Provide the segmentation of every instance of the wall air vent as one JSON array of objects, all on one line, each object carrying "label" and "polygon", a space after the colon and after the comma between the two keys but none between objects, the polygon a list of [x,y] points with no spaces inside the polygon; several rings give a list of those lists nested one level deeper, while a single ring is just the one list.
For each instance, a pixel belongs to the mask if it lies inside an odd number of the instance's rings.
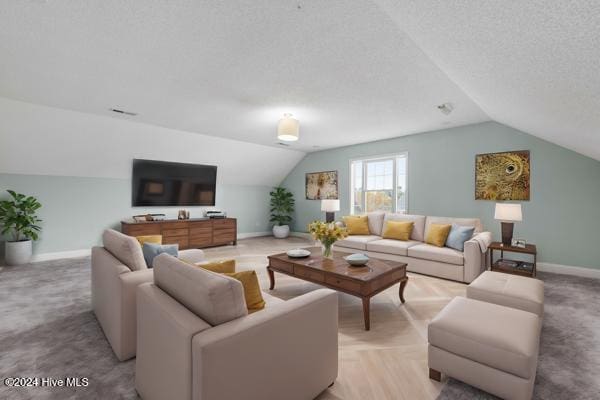
[{"label": "wall air vent", "polygon": [[135,116],[139,115],[137,113],[121,110],[119,109],[111,108],[110,111],[117,113],[126,115],[131,116]]}]

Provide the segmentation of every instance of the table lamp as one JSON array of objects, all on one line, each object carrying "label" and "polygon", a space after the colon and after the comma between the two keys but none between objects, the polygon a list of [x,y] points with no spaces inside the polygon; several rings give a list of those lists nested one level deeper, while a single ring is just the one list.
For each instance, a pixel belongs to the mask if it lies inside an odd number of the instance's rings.
[{"label": "table lamp", "polygon": [[326,222],[329,223],[334,222],[335,218],[335,212],[340,210],[340,201],[337,199],[325,199],[321,201],[321,211],[324,211],[326,214]]},{"label": "table lamp", "polygon": [[514,222],[518,221],[522,221],[522,213],[521,204],[517,204],[497,203],[495,207],[495,214],[494,218],[501,221],[502,244],[506,246],[511,246],[512,238],[513,236]]}]

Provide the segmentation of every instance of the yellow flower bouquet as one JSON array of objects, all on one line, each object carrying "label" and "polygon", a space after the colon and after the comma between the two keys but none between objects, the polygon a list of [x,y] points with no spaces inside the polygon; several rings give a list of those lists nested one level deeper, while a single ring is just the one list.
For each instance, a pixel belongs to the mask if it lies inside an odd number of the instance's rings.
[{"label": "yellow flower bouquet", "polygon": [[316,241],[317,240],[321,242],[323,249],[323,257],[328,258],[332,258],[332,246],[337,241],[346,238],[348,235],[346,228],[339,226],[334,223],[328,223],[316,220],[308,225],[308,230]]}]

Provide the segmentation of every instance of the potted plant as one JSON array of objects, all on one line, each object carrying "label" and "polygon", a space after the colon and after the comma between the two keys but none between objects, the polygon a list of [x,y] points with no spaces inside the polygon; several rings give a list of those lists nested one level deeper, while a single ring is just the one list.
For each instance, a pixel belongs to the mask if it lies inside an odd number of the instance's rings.
[{"label": "potted plant", "polygon": [[291,212],[293,214],[295,202],[292,193],[283,187],[277,187],[272,191],[270,193],[271,199],[270,203],[271,209],[270,208],[271,215],[270,222],[274,222],[273,229],[273,235],[277,238],[285,238],[289,236],[290,229],[288,224],[292,221]]},{"label": "potted plant", "polygon": [[38,232],[42,229],[36,224],[42,221],[36,215],[36,211],[42,206],[36,198],[17,193],[11,190],[7,190],[12,199],[0,201],[0,225],[3,227],[1,233],[6,236],[7,240],[5,243],[5,260],[8,265],[15,265],[24,264],[30,261],[32,254],[32,241],[38,239]]}]

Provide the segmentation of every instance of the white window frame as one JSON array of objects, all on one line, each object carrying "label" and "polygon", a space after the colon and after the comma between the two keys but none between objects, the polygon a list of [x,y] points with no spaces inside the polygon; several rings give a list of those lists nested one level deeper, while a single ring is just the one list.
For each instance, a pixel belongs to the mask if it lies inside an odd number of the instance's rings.
[{"label": "white window frame", "polygon": [[[409,154],[407,151],[367,157],[354,158],[349,160],[349,165],[350,187],[349,193],[350,205],[350,214],[355,215],[354,206],[354,175],[353,164],[356,162],[363,162],[363,169],[362,173],[363,181],[363,196],[366,196],[366,166],[368,162],[375,161],[380,161],[393,159],[393,196],[394,200],[392,208],[392,212],[402,212],[402,210],[397,210],[397,190],[398,186],[397,177],[398,173],[396,160],[399,158],[404,157],[406,161],[406,187],[404,188],[405,198],[405,208],[404,213],[409,214],[409,208],[408,194],[409,186]],[[366,211],[366,199],[362,199],[365,206],[364,214]]]}]

